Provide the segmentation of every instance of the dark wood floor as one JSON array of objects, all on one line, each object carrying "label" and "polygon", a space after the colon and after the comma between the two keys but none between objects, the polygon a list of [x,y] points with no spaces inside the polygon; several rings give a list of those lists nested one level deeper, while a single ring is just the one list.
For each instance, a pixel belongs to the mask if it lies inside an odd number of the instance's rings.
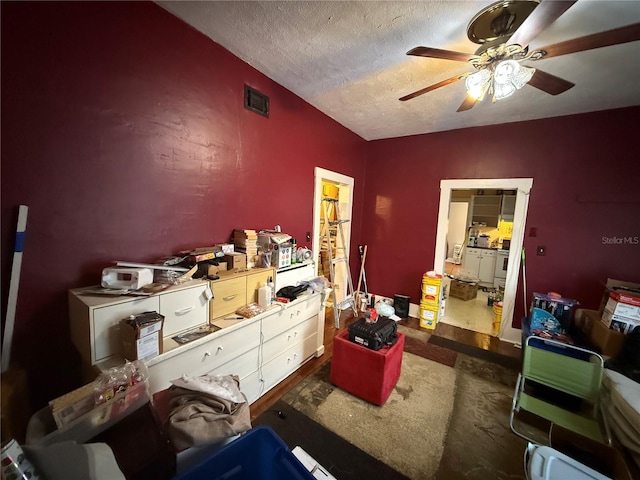
[{"label": "dark wood floor", "polygon": [[[323,356],[310,360],[298,370],[251,405],[251,421],[265,411],[285,394],[297,385],[307,376],[313,373],[331,358],[333,350],[333,339],[336,334],[356,319],[350,312],[342,312],[339,329],[335,329],[332,308],[327,308],[325,318],[324,342],[325,352]],[[462,343],[516,358],[520,357],[521,353],[520,349],[516,348],[511,344],[501,341],[496,337],[467,330],[438,322],[435,330],[426,330],[430,333]],[[398,322],[410,328],[421,329],[418,319],[409,317]]]}]

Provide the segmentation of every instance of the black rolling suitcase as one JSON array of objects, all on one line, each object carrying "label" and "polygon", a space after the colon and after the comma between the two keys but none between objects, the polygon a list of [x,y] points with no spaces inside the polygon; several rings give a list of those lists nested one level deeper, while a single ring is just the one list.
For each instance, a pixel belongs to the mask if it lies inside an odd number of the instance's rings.
[{"label": "black rolling suitcase", "polygon": [[378,350],[384,346],[390,346],[396,343],[397,339],[397,327],[396,322],[387,318],[379,318],[375,323],[367,322],[365,318],[361,318],[348,326],[349,340],[373,350]]}]

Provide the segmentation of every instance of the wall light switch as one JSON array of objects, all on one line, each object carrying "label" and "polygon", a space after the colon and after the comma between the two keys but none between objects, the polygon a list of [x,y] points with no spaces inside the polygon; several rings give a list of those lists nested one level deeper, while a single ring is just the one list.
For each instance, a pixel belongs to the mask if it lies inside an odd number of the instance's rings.
[{"label": "wall light switch", "polygon": [[537,247],[536,251],[538,256],[545,256],[546,254],[546,246],[537,246]]}]

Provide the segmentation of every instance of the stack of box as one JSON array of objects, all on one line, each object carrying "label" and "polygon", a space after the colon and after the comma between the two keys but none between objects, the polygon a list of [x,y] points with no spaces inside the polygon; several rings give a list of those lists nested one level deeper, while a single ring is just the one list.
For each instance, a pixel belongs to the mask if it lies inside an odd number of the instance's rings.
[{"label": "stack of box", "polygon": [[577,309],[575,316],[575,324],[586,336],[590,343],[606,356],[614,357],[622,351],[628,335],[636,330],[640,325],[640,284],[636,284],[612,279],[608,279],[599,310],[591,310]]},{"label": "stack of box", "polygon": [[640,327],[640,293],[627,292],[621,291],[612,291],[606,304],[602,316],[602,321],[610,328],[624,334],[631,334],[636,328]]},{"label": "stack of box", "polygon": [[[251,269],[255,263],[254,257],[256,257],[258,253],[257,245],[258,237],[256,230],[246,229],[243,230],[237,229],[233,233],[233,240],[235,251],[246,254],[246,266]],[[229,264],[227,268],[231,269],[232,268]]]},{"label": "stack of box", "polygon": [[426,272],[423,276],[422,282],[420,306],[420,326],[429,329],[435,329],[438,318],[441,314],[441,308],[444,304],[442,285],[442,275],[431,272]]}]

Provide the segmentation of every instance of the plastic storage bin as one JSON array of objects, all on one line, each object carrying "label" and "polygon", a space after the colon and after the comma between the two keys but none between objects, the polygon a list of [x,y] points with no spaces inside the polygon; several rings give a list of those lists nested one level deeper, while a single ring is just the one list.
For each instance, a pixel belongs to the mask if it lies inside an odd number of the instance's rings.
[{"label": "plastic storage bin", "polygon": [[312,474],[308,472],[287,446],[269,426],[259,426],[250,430],[239,438],[230,443],[214,454],[204,462],[176,478],[180,480],[271,480],[315,480]]}]

